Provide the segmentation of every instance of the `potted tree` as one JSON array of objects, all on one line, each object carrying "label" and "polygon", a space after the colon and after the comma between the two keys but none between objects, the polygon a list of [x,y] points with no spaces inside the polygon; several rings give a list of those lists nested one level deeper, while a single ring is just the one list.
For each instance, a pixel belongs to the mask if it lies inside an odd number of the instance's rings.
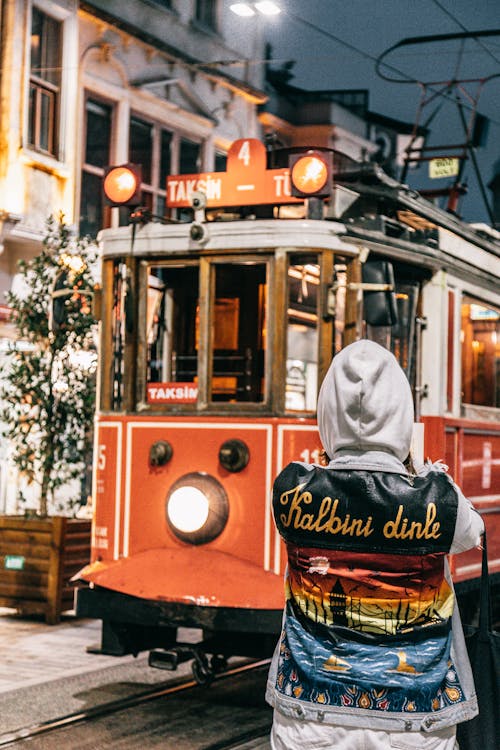
[{"label": "potted tree", "polygon": [[18,262],[21,290],[8,293],[7,297],[18,338],[9,353],[0,392],[3,435],[9,442],[11,458],[17,468],[20,484],[17,514],[0,516],[0,606],[12,607],[23,613],[42,613],[49,623],[58,622],[62,611],[71,607],[73,592],[69,582],[72,575],[88,561],[90,542],[90,520],[75,517],[82,503],[81,493],[73,487],[84,476],[91,457],[92,426],[95,401],[95,374],[94,319],[91,306],[93,292],[92,257],[89,240],[73,237],[62,216],[49,218],[41,253],[31,260]]}]

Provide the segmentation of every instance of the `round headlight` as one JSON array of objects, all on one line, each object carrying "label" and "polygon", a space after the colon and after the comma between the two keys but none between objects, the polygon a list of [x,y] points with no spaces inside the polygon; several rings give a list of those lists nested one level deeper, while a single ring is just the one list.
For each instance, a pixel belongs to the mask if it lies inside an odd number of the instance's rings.
[{"label": "round headlight", "polygon": [[169,526],[173,533],[181,540],[193,544],[202,544],[213,540],[220,534],[226,525],[229,513],[229,506],[227,496],[222,486],[215,478],[203,473],[191,473],[182,477],[173,484],[168,493],[166,503],[166,515]]},{"label": "round headlight", "polygon": [[203,527],[207,520],[209,512],[209,501],[205,494],[200,490],[192,486],[183,486],[173,491],[170,496],[167,508],[168,517],[171,524],[177,530],[188,533],[196,531]]}]

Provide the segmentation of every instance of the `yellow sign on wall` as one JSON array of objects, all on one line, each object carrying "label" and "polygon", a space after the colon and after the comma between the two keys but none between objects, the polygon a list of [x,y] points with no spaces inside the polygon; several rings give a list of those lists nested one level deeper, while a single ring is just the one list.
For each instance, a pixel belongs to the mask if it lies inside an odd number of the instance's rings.
[{"label": "yellow sign on wall", "polygon": [[433,179],[438,178],[454,176],[458,175],[459,171],[459,158],[443,157],[441,158],[436,158],[429,161],[429,177]]}]

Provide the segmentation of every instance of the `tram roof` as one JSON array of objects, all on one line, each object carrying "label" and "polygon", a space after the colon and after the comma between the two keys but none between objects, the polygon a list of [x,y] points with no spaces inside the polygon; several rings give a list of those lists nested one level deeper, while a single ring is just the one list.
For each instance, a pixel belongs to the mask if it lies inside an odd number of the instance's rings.
[{"label": "tram roof", "polygon": [[232,252],[267,252],[280,248],[311,250],[330,249],[345,257],[357,257],[363,249],[434,270],[445,269],[484,288],[497,292],[500,275],[500,233],[485,225],[475,226],[436,206],[413,190],[390,177],[377,165],[369,164],[347,174],[337,175],[335,184],[352,194],[341,214],[335,212],[335,199],[331,201],[325,220],[291,218],[283,219],[244,219],[208,221],[198,225],[203,237],[194,240],[192,234],[193,223],[164,224],[152,222],[147,224],[104,230],[98,235],[103,257],[152,257],[181,255],[195,257],[201,253]]},{"label": "tram roof", "polygon": [[191,254],[195,256],[202,251],[229,251],[234,248],[235,252],[246,250],[255,252],[272,250],[280,247],[309,250],[313,250],[317,248],[333,250],[345,256],[357,256],[359,252],[358,246],[345,240],[346,228],[341,222],[333,221],[298,219],[251,219],[246,220],[206,222],[201,225],[206,235],[202,241],[191,238],[192,223],[164,224],[151,222],[145,225],[136,225],[135,234],[132,226],[104,230],[99,233],[98,240],[102,249],[103,257],[131,255],[135,257],[160,255]]},{"label": "tram roof", "polygon": [[[450,232],[500,258],[500,232],[484,224],[476,225],[465,222],[458,216],[435,205],[406,184],[401,183],[387,175],[378,164],[369,163],[349,172],[345,172],[338,176],[338,182],[358,194],[359,198],[370,197],[382,205],[390,205],[397,209],[408,212],[408,225],[418,229],[420,219],[420,227],[441,229]],[[415,220],[412,226],[410,216]],[[340,220],[345,221],[345,216]]]},{"label": "tram roof", "polygon": [[434,205],[416,191],[386,175],[378,165],[368,164],[348,174],[344,174],[337,181],[353,195],[348,208],[340,217],[346,225],[349,238],[372,251],[405,261],[419,264],[434,270],[445,269],[484,288],[497,292],[500,275],[500,233],[486,225],[474,226],[463,221],[457,216]]}]

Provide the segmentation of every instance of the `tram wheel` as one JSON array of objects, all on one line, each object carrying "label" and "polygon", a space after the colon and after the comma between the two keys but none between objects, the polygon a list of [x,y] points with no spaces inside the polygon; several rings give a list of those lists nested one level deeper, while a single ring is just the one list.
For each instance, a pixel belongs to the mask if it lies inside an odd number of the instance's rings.
[{"label": "tram wheel", "polygon": [[215,675],[213,670],[206,664],[195,658],[192,665],[192,670],[194,678],[199,685],[209,685],[213,680]]}]

